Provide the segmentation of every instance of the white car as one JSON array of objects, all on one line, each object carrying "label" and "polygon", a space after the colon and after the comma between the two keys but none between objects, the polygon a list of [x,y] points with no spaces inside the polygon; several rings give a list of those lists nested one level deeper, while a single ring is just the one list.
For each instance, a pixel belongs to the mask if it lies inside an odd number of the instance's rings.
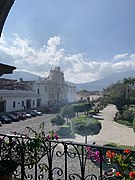
[{"label": "white car", "polygon": [[31,118],[33,116],[31,114],[27,112],[23,112],[24,115],[25,113],[26,118]]}]

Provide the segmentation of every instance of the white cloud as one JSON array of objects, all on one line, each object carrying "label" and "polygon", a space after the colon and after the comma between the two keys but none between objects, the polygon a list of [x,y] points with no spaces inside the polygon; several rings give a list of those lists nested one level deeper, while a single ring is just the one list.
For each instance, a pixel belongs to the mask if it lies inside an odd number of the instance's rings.
[{"label": "white cloud", "polygon": [[118,60],[123,59],[123,61],[126,57],[127,59],[128,53],[123,53],[125,54],[118,54],[114,56],[114,60]]},{"label": "white cloud", "polygon": [[64,49],[59,47],[61,44],[61,38],[58,36],[51,37],[48,41],[43,47],[39,49],[35,49],[32,47],[32,43],[30,40],[26,39],[21,39],[18,35],[14,35],[13,39],[6,39],[3,35],[0,41],[0,45],[1,61],[4,63],[10,64],[16,66],[18,70],[23,70],[31,72],[42,76],[46,76],[49,72],[49,70],[55,66],[60,66],[62,71],[64,71],[65,76],[66,80],[71,81],[77,83],[81,83],[98,79],[110,74],[114,72],[130,70],[135,70],[135,54],[127,54],[129,53],[119,54],[115,55],[112,61],[102,61],[102,62],[94,60],[89,60],[84,58],[83,54],[66,54],[64,50]]}]

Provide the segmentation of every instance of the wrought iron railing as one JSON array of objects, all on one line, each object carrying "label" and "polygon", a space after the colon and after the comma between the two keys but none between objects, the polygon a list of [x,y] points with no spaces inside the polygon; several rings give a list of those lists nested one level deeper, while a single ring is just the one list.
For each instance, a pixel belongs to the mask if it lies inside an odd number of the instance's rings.
[{"label": "wrought iron railing", "polygon": [[[121,170],[118,164],[112,163],[106,154],[108,151],[123,155],[124,154],[124,150],[116,148],[103,146],[99,146],[90,144],[89,145],[78,143],[59,141],[47,140],[39,146],[38,142],[32,144],[32,142],[29,138],[10,135],[6,135],[0,134],[0,161],[5,160],[10,160],[8,161],[14,160],[17,164],[17,169],[13,172],[13,176],[21,179],[22,180],[65,180],[95,180],[100,179],[98,180],[109,179],[118,179],[115,175],[114,171],[119,171]],[[127,165],[131,167],[131,171],[135,171],[135,152],[131,150],[129,161]]]}]

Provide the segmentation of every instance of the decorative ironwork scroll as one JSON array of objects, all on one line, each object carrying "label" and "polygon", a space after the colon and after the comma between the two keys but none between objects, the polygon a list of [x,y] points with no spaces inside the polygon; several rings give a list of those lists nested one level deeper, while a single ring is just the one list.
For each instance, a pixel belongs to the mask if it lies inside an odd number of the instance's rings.
[{"label": "decorative ironwork scroll", "polygon": [[[58,141],[51,140],[41,141],[40,143],[33,139],[24,137],[5,135],[0,135],[0,160],[16,160],[18,168],[14,172],[14,177],[19,177],[23,180],[68,180],[110,180],[117,179],[118,175],[126,175],[130,173],[135,171],[135,152],[131,151],[102,146],[82,144],[70,142]],[[124,163],[127,163],[127,166],[131,172],[127,172],[127,168],[123,174],[122,173],[121,166],[116,158],[121,156],[121,160],[125,160]],[[129,175],[134,175],[133,173]]]}]

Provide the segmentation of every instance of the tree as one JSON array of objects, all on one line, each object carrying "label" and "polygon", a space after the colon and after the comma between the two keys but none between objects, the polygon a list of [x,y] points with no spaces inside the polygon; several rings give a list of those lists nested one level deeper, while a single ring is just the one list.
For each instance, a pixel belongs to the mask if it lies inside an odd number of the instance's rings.
[{"label": "tree", "polygon": [[116,105],[117,109],[120,111],[122,111],[125,105],[127,105],[131,104],[131,101],[133,105],[135,101],[134,100],[135,90],[134,88],[135,78],[125,78],[124,80],[120,81],[119,81],[116,83],[111,85],[105,89],[104,88],[103,95],[103,96],[101,100],[102,104],[112,103],[112,104]]},{"label": "tree", "polygon": [[89,114],[89,110],[90,110],[92,106],[91,103],[84,103],[85,113],[86,114],[88,115]]},{"label": "tree", "polygon": [[130,90],[131,92],[133,85],[134,87],[135,82],[135,78],[130,77],[128,78],[124,78],[123,81],[124,85],[125,83],[126,89],[126,100],[129,101],[130,101]]},{"label": "tree", "polygon": [[76,115],[78,118],[78,113],[80,112],[84,112],[85,110],[84,104],[82,103],[78,103],[80,104],[74,104],[73,107],[75,113],[76,111]]},{"label": "tree", "polygon": [[60,114],[63,118],[67,118],[67,123],[69,118],[70,120],[71,118],[75,117],[75,113],[72,105],[67,105],[63,106],[60,112]]},{"label": "tree", "polygon": [[92,136],[98,134],[100,131],[102,127],[101,128],[101,123],[97,120],[93,118],[90,118],[87,116],[82,115],[84,116],[77,117],[72,120],[73,126],[75,133],[79,134],[80,135],[85,137],[85,144],[87,144],[87,136],[90,135]]},{"label": "tree", "polygon": [[65,124],[65,119],[63,118],[58,114],[57,113],[56,117],[51,119],[52,126],[53,125],[57,125],[58,126],[58,130],[59,130],[59,126],[61,126]]}]

